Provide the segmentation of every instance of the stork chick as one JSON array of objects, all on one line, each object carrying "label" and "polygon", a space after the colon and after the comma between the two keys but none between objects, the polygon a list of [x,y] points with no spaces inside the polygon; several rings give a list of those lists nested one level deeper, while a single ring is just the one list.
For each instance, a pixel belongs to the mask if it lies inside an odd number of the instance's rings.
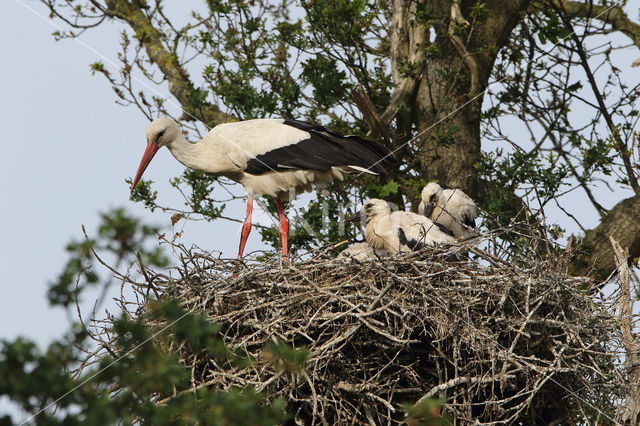
[{"label": "stork chick", "polygon": [[[365,241],[375,250],[387,250],[392,254],[419,250],[426,246],[432,246],[453,241],[454,237],[451,231],[423,216],[411,212],[399,211],[392,212],[387,202],[379,199],[371,199],[365,203],[361,211],[366,218]],[[359,218],[361,213],[349,219]]]},{"label": "stork chick", "polygon": [[439,184],[433,182],[426,185],[422,191],[422,199],[418,209],[419,213],[452,231],[455,238],[462,238],[471,235],[476,226],[475,221],[477,217],[477,208],[475,202],[461,190],[456,188],[452,189],[447,188],[443,189]]},{"label": "stork chick", "polygon": [[351,245],[341,252],[336,258],[342,260],[346,261],[351,260],[363,261],[376,259],[380,257],[388,256],[389,255],[388,251],[384,250],[374,250],[368,243],[364,242],[359,242]]}]

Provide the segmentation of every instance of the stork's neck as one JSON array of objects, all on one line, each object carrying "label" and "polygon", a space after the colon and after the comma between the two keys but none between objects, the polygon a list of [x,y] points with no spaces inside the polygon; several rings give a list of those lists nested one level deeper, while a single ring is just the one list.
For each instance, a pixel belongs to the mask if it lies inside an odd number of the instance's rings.
[{"label": "stork's neck", "polygon": [[217,144],[205,144],[205,140],[194,143],[189,142],[180,132],[175,138],[170,141],[167,145],[173,156],[181,163],[187,167],[193,169],[209,173],[223,173],[227,171],[226,158],[222,152],[219,152],[219,148]]}]

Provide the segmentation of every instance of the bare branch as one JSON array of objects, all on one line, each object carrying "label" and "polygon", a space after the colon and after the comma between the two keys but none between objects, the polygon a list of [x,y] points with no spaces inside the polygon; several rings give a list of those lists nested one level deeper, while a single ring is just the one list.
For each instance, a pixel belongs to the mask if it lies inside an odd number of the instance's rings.
[{"label": "bare branch", "polygon": [[628,247],[632,258],[640,256],[640,216],[640,196],[636,195],[620,202],[610,210],[597,227],[586,232],[585,236],[578,242],[578,249],[568,266],[568,273],[575,276],[591,275],[597,278],[604,279],[616,270],[616,264],[614,260],[614,254],[608,238],[612,237],[624,247]]},{"label": "bare branch", "polygon": [[576,17],[593,19],[597,19],[610,25],[613,29],[621,32],[629,37],[638,48],[640,48],[640,25],[632,21],[625,12],[621,6],[617,5],[613,6],[601,5],[597,5],[592,2],[581,2],[569,0],[552,0],[553,4],[557,7],[564,9],[570,17]]},{"label": "bare branch", "polygon": [[473,55],[469,53],[464,44],[457,33],[459,28],[466,28],[471,24],[464,18],[460,9],[459,0],[452,2],[451,9],[451,18],[448,29],[448,35],[463,61],[469,70],[471,83],[470,81],[469,95],[473,96],[480,92],[480,87],[479,66]]},{"label": "bare branch", "polygon": [[[424,45],[426,41],[426,28],[415,21],[417,3],[406,0],[394,0],[393,5],[393,10],[390,39],[391,43],[390,51],[391,55],[392,74],[396,87],[393,93],[389,104],[385,110],[380,116],[383,123],[387,124],[391,122],[402,105],[412,96],[416,89],[418,81],[425,69],[425,58]],[[405,75],[401,70],[402,66],[413,65],[418,67],[414,75]]]},{"label": "bare branch", "polygon": [[621,157],[625,168],[630,185],[636,194],[640,196],[640,187],[633,166],[630,161],[630,155],[627,144],[621,137],[619,130],[616,126],[605,104],[603,95],[600,90],[594,76],[588,61],[587,55],[582,44],[565,10],[560,6],[558,12],[564,24],[570,32],[571,37],[573,40],[575,48],[580,58],[582,67],[587,75],[590,84],[594,95],[598,103],[598,109],[604,118],[615,142],[614,147]]},{"label": "bare branch", "polygon": [[630,381],[629,392],[626,398],[626,405],[621,417],[621,422],[624,424],[636,425],[640,423],[640,345],[632,333],[632,307],[630,285],[630,276],[628,264],[628,250],[623,249],[614,238],[610,236],[609,238],[614,252],[618,273],[618,279],[620,287],[619,296],[619,318],[626,358],[626,363]]},{"label": "bare branch", "polygon": [[139,36],[151,61],[157,65],[168,81],[169,85],[169,90],[181,104],[185,114],[181,119],[188,120],[198,119],[210,127],[226,121],[231,121],[236,119],[220,111],[217,106],[204,102],[197,107],[193,106],[192,94],[194,86],[186,70],[182,67],[176,54],[168,50],[162,42],[163,36],[153,24],[150,19],[143,11],[143,7],[137,2],[129,2],[125,0],[107,0],[107,12],[111,17],[117,18],[127,23]]},{"label": "bare branch", "polygon": [[378,137],[383,137],[388,140],[390,140],[391,136],[385,124],[382,120],[362,85],[358,84],[356,88],[350,94],[351,98],[356,104],[363,115],[364,120],[366,121],[370,130],[369,134]]}]

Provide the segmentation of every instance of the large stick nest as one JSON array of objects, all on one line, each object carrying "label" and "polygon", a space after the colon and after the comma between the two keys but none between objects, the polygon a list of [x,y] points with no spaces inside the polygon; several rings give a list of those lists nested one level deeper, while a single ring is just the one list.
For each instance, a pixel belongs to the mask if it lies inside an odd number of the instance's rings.
[{"label": "large stick nest", "polygon": [[[171,280],[146,270],[146,284],[181,301],[190,310],[206,314],[212,322],[222,324],[225,343],[232,348],[241,348],[258,361],[248,369],[233,368],[217,359],[203,359],[190,353],[186,347],[175,348],[193,372],[193,385],[220,389],[249,386],[268,392],[269,397],[282,396],[298,424],[324,423],[385,424],[401,422],[405,417],[402,405],[429,398],[441,398],[444,402],[443,410],[462,423],[546,424],[558,421],[569,423],[597,412],[612,415],[615,387],[605,385],[614,382],[613,357],[607,348],[616,327],[612,319],[585,290],[590,281],[565,275],[548,263],[535,263],[530,267],[510,265],[490,257],[455,263],[445,254],[432,251],[360,263],[328,259],[314,259],[292,264],[256,263],[238,270],[237,264],[197,251],[183,250],[178,276]],[[276,368],[262,356],[266,344],[275,341],[311,350],[302,374]]]}]

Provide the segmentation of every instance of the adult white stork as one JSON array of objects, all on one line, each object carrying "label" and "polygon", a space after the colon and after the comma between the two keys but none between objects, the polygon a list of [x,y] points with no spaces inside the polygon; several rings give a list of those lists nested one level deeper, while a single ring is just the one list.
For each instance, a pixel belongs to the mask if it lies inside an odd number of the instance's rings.
[{"label": "adult white stork", "polygon": [[451,230],[456,238],[461,238],[471,235],[476,226],[475,221],[477,217],[477,208],[475,202],[466,194],[461,190],[457,188],[452,189],[448,188],[443,189],[439,184],[432,182],[424,187],[422,193],[422,200],[419,205],[418,209],[419,213],[442,225]]},{"label": "adult white stork", "polygon": [[313,184],[326,183],[335,178],[342,179],[343,173],[362,172],[374,175],[387,176],[394,157],[388,149],[374,142],[355,136],[346,136],[321,126],[301,121],[278,119],[258,119],[222,124],[215,127],[199,142],[191,143],[185,138],[176,122],[167,118],[158,118],[150,123],[146,131],[147,146],[131,187],[132,192],[158,149],[166,145],[177,160],[187,167],[211,174],[225,176],[242,184],[248,194],[246,217],[242,230],[238,258],[242,257],[245,245],[251,229],[251,218],[254,197],[265,194],[275,197],[279,217],[283,257],[286,261],[288,225],[281,200],[288,200],[290,193],[296,194],[311,190]]},{"label": "adult white stork", "polygon": [[375,250],[386,250],[393,254],[400,252],[406,252],[419,250],[426,246],[432,246],[453,241],[453,234],[443,226],[430,220],[424,216],[410,212],[400,211],[392,212],[387,202],[379,199],[371,199],[364,204],[360,213],[353,216],[348,220],[354,221],[364,215],[366,220],[365,241]]}]

